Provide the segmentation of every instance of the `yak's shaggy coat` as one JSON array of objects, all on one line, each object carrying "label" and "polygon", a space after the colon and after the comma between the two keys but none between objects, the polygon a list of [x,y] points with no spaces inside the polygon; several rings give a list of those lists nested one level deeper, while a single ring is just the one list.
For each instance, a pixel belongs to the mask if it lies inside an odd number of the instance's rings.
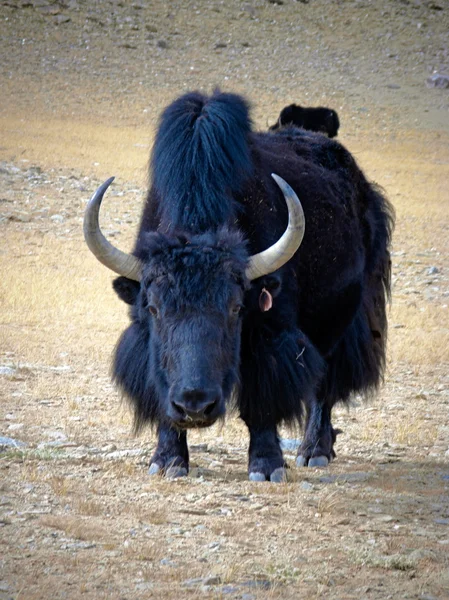
[{"label": "yak's shaggy coat", "polygon": [[[392,209],[377,187],[368,182],[349,152],[334,140],[293,127],[265,133],[253,132],[246,102],[240,96],[217,93],[210,97],[191,92],[172,103],[162,115],[151,160],[152,184],[146,200],[134,252],[146,264],[140,285],[120,276],[115,283],[116,292],[131,305],[131,324],[118,343],[114,363],[114,379],[133,403],[138,427],[149,421],[158,424],[159,444],[152,461],[152,473],[177,464],[182,475],[189,469],[186,433],[173,428],[167,406],[173,390],[189,369],[188,352],[202,365],[207,386],[218,386],[224,402],[229,401],[234,388],[236,405],[250,432],[249,473],[256,479],[275,479],[283,464],[276,428],[281,423],[302,422],[305,407],[305,434],[298,456],[298,464],[324,464],[334,456],[335,432],[331,424],[331,410],[336,402],[348,400],[353,393],[368,393],[379,385],[384,371],[387,327],[385,312],[390,283],[389,244],[393,220]],[[297,254],[278,271],[249,283],[244,277],[247,256],[261,251],[275,242],[286,228],[287,210],[282,194],[270,175],[274,172],[288,182],[302,202],[306,223],[305,236]],[[261,311],[261,295],[267,292],[272,300],[272,310]]]}]

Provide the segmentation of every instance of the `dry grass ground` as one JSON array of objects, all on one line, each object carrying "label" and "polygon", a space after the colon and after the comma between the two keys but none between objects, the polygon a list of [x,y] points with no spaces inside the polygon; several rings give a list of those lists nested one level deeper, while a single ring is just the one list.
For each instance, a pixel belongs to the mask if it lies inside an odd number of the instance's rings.
[{"label": "dry grass ground", "polygon": [[[81,3],[28,3],[11,0],[0,5],[2,103],[0,107],[0,383],[2,434],[27,444],[0,453],[0,600],[187,598],[397,600],[449,599],[449,316],[448,202],[449,142],[447,90],[429,90],[423,85],[429,69],[447,66],[449,8],[441,1],[441,11],[424,2],[292,2],[213,2]],[[193,469],[186,481],[149,480],[145,470],[155,442],[150,432],[132,438],[130,416],[109,381],[109,359],[117,338],[127,321],[126,309],[111,292],[111,275],[96,262],[82,243],[81,223],[85,202],[100,181],[113,173],[117,177],[102,214],[103,228],[123,250],[131,247],[144,192],[148,154],[158,110],[187,87],[211,89],[216,84],[244,92],[253,100],[255,124],[262,129],[288,101],[321,103],[337,108],[342,120],[341,141],[353,152],[369,177],[384,187],[398,214],[393,251],[393,299],[390,315],[389,361],[386,382],[375,402],[336,410],[335,424],[344,431],[337,441],[338,458],[328,470],[292,470],[288,484],[253,484],[246,480],[247,433],[236,419],[191,436]]]}]

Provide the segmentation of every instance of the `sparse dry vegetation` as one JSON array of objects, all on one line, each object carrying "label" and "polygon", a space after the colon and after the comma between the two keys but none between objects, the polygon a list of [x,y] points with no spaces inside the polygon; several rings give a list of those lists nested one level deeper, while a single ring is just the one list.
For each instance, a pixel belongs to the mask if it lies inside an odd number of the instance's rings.
[{"label": "sparse dry vegetation", "polygon": [[[0,9],[2,103],[0,107],[0,388],[2,435],[24,443],[0,448],[0,600],[156,599],[385,600],[445,599],[449,588],[448,530],[449,390],[449,255],[448,216],[449,142],[447,90],[424,87],[430,70],[447,68],[449,10],[444,2],[283,1],[177,2],[26,2],[7,0]],[[216,85],[245,94],[253,101],[255,125],[264,129],[289,102],[336,107],[342,120],[341,138],[371,178],[381,184],[396,208],[397,222],[392,253],[393,287],[387,380],[374,401],[336,409],[335,426],[343,430],[336,443],[337,459],[327,470],[298,470],[288,451],[289,481],[280,485],[247,482],[246,430],[234,416],[223,425],[190,434],[192,470],[189,478],[177,481],[147,478],[146,467],[155,443],[151,432],[134,439],[130,414],[109,381],[110,352],[127,321],[126,309],[111,291],[112,275],[98,264],[83,245],[81,223],[86,200],[102,179],[117,174],[101,215],[104,230],[124,250],[131,249],[145,189],[148,154],[159,110],[182,91],[199,87],[209,91]],[[300,432],[282,430],[283,437],[298,437]]]}]

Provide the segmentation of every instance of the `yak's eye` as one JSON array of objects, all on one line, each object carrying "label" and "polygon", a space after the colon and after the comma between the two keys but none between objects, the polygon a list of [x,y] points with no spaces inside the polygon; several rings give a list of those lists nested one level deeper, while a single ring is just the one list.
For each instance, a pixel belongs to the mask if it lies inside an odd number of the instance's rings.
[{"label": "yak's eye", "polygon": [[157,308],[153,305],[149,305],[148,309],[151,315],[157,318],[159,313]]},{"label": "yak's eye", "polygon": [[231,309],[231,314],[235,316],[239,314],[242,308],[242,305],[238,304],[234,305],[233,305]]}]

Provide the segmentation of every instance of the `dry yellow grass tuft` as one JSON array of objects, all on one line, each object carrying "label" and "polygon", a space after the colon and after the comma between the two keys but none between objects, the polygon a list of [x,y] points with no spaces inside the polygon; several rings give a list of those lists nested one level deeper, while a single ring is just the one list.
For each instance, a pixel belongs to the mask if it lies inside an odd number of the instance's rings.
[{"label": "dry yellow grass tuft", "polygon": [[107,542],[111,537],[111,535],[105,526],[89,517],[85,518],[69,515],[65,516],[59,515],[46,515],[40,519],[40,525],[46,527],[64,531],[68,536],[82,541],[103,542]]}]

